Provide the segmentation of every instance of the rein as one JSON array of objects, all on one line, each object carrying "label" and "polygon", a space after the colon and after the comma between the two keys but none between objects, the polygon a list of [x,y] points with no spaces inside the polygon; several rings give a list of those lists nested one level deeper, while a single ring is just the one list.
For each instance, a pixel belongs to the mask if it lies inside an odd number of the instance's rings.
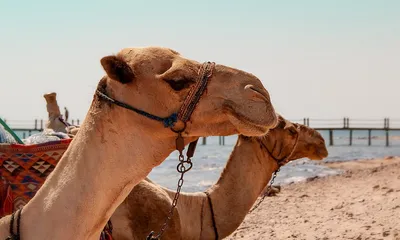
[{"label": "rein", "polygon": [[20,226],[21,216],[22,208],[20,208],[17,212],[17,231],[18,232],[14,233],[14,224],[15,212],[12,213],[11,217],[10,224],[9,228],[10,236],[7,237],[6,240],[20,240],[21,236],[20,231]]},{"label": "rein", "polygon": [[299,138],[299,130],[297,127],[296,132],[296,137],[295,144],[294,144],[290,153],[287,157],[284,157],[280,160],[274,157],[273,154],[276,145],[275,141],[274,147],[271,152],[269,150],[265,144],[261,141],[260,141],[262,146],[263,146],[270,156],[271,157],[275,160],[278,165],[277,169],[273,174],[271,181],[259,202],[255,204],[255,206],[248,212],[251,213],[260,206],[260,205],[268,195],[271,189],[276,177],[278,172],[279,172],[281,167],[290,161],[290,159],[294,153],[297,147]]},{"label": "rein", "polygon": [[71,126],[72,125],[67,122],[60,116],[59,118],[58,116],[58,119],[61,123],[67,127]]}]

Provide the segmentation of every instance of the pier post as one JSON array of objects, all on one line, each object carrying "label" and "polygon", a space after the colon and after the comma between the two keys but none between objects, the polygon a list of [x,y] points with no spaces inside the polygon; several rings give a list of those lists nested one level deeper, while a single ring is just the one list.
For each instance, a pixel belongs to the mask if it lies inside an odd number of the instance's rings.
[{"label": "pier post", "polygon": [[77,125],[81,124],[80,123],[79,119],[77,119]]},{"label": "pier post", "polygon": [[202,145],[206,145],[206,137],[204,137],[203,136]]},{"label": "pier post", "polygon": [[37,127],[38,122],[36,118],[35,120],[35,124],[34,128],[36,131]]},{"label": "pier post", "polygon": [[333,144],[333,130],[329,130],[329,145],[332,146],[333,146],[334,142]]},{"label": "pier post", "polygon": [[40,122],[40,129],[44,130],[43,129],[43,119],[41,119]]},{"label": "pier post", "polygon": [[389,130],[386,130],[386,145],[388,148],[389,144]]},{"label": "pier post", "polygon": [[307,125],[305,125],[309,127],[310,123],[309,122],[309,118],[307,118]]},{"label": "pier post", "polygon": [[219,136],[219,145],[221,145],[221,136]]},{"label": "pier post", "polygon": [[306,122],[306,118],[303,118],[303,125],[307,126]]},{"label": "pier post", "polygon": [[369,129],[368,132],[368,145],[371,146],[371,131],[373,130]]},{"label": "pier post", "polygon": [[75,125],[74,122],[73,118],[72,121],[72,125]]},{"label": "pier post", "polygon": [[343,118],[343,128],[346,128],[346,118]]},{"label": "pier post", "polygon": [[350,134],[349,139],[349,145],[351,146],[352,145],[353,131],[354,130],[350,129],[349,134]]},{"label": "pier post", "polygon": [[349,119],[348,117],[347,120],[347,128],[350,128]]}]

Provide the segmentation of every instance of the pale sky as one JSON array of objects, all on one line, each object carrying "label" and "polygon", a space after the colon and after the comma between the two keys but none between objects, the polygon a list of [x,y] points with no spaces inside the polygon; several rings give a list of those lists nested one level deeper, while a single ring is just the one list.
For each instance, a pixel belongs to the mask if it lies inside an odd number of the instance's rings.
[{"label": "pale sky", "polygon": [[104,74],[99,61],[104,56],[115,53],[124,47],[161,46],[175,49],[184,56],[201,62],[208,60],[248,71],[259,77],[270,94],[276,110],[289,119],[308,117],[313,118],[341,118],[345,116],[352,118],[400,118],[400,102],[398,98],[400,87],[400,0],[300,0],[272,1],[266,0],[252,1],[214,0],[192,1],[156,0],[136,1],[79,1],[75,0],[61,1],[22,1],[0,0],[0,117],[10,120],[28,120],[47,117],[43,93],[57,91],[60,108],[67,106],[70,112],[70,118],[84,118],[91,102],[96,85]]}]

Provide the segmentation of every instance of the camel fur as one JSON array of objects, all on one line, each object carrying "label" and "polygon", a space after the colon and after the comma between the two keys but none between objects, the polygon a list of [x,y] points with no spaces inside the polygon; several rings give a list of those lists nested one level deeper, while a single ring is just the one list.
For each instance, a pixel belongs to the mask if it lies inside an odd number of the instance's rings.
[{"label": "camel fur", "polygon": [[[62,240],[81,239],[98,240],[102,230],[116,209],[130,193],[134,186],[146,177],[153,168],[163,162],[175,148],[176,134],[159,122],[154,121],[136,113],[109,103],[95,94],[93,101],[79,131],[60,160],[57,166],[37,193],[22,210],[21,229],[21,238],[32,240]],[[117,100],[158,116],[169,116],[179,110],[191,87],[197,79],[201,63],[185,58],[174,50],[158,47],[146,47],[144,48],[125,48],[115,55],[107,56],[101,59],[101,64],[106,73],[98,85],[98,89]],[[266,90],[259,79],[251,74],[240,70],[217,64],[206,90],[195,109],[186,129],[182,134],[186,144],[201,136],[242,134],[249,135],[262,135],[277,124],[277,117]],[[10,216],[0,218],[0,240],[9,236]]]},{"label": "camel fur", "polygon": [[[317,131],[303,125],[292,123],[280,117],[278,126],[270,130],[268,134],[262,137],[248,137],[240,135],[225,168],[216,184],[208,189],[213,208],[219,240],[226,237],[237,229],[250,209],[270,180],[273,172],[277,170],[278,165],[275,159],[283,159],[291,154],[290,161],[306,157],[313,160],[320,160],[328,156],[324,140]],[[114,227],[113,235],[116,240],[139,239],[144,239],[151,230],[159,231],[170,209],[175,192],[162,187],[147,179],[136,186],[112,216]],[[201,192],[195,193],[182,193],[172,218],[162,238],[167,240],[178,239],[192,240],[196,239],[216,239],[212,222],[210,205],[205,194]],[[299,134],[297,146],[295,145],[297,133]]]}]

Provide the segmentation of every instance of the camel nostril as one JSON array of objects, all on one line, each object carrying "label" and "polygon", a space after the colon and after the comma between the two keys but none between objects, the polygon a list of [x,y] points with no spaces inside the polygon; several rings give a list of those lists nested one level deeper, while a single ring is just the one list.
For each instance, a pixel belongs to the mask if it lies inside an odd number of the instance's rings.
[{"label": "camel nostril", "polygon": [[268,92],[260,90],[261,89],[258,89],[252,85],[250,84],[249,84],[244,87],[245,90],[251,90],[256,94],[254,95],[258,98],[260,98],[268,103],[270,102],[270,98]]}]

